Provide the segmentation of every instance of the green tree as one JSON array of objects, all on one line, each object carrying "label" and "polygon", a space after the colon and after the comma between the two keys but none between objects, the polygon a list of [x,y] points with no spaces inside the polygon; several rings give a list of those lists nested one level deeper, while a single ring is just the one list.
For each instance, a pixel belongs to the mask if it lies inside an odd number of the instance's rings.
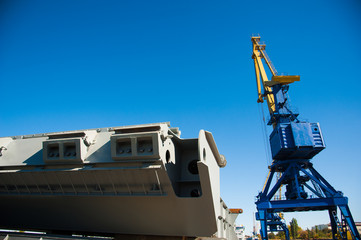
[{"label": "green tree", "polygon": [[313,231],[308,229],[308,227],[306,231],[307,231],[307,239],[309,239],[313,238]]},{"label": "green tree", "polygon": [[279,231],[277,235],[277,239],[285,239],[285,235],[284,231]]},{"label": "green tree", "polygon": [[321,238],[332,239],[332,231],[330,229],[326,228],[323,229],[318,231],[318,233],[320,237]]},{"label": "green tree", "polygon": [[299,233],[299,238],[304,239],[309,239],[308,236],[308,232],[304,230],[301,230]]},{"label": "green tree", "polygon": [[313,238],[318,239],[319,237],[319,233],[318,235],[319,229],[318,231],[318,226],[315,226],[314,230],[312,231],[314,231],[313,236]]},{"label": "green tree", "polygon": [[268,239],[276,239],[276,237],[274,233],[272,232],[268,234]]},{"label": "green tree", "polygon": [[299,227],[296,219],[294,218],[293,217],[290,223],[290,237],[291,235],[292,239],[296,239],[298,237],[298,233]]}]

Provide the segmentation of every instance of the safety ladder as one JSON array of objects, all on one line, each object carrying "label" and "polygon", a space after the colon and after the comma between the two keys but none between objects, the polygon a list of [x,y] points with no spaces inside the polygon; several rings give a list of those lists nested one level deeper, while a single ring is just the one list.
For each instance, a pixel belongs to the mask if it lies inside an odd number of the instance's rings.
[{"label": "safety ladder", "polygon": [[[341,239],[347,240],[347,225],[345,219],[344,220],[342,213],[341,216],[341,223],[337,215],[337,213],[336,211],[332,211],[332,215],[336,223]],[[356,240],[355,239],[353,235],[353,234],[351,234],[352,238],[352,239]]]}]

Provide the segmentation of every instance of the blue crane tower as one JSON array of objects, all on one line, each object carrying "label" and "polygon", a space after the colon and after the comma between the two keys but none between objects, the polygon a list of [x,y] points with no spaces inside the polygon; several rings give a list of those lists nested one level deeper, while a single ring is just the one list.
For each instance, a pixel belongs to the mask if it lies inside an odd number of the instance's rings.
[{"label": "blue crane tower", "polygon": [[[268,125],[274,126],[269,138],[273,162],[269,167],[270,171],[262,192],[257,196],[256,203],[257,208],[256,219],[260,221],[262,240],[268,240],[267,231],[285,231],[286,236],[289,240],[289,233],[286,225],[280,216],[284,212],[313,211],[327,210],[330,218],[333,239],[347,239],[348,230],[354,240],[361,240],[348,205],[348,198],[344,196],[342,192],[335,190],[316,170],[311,162],[312,158],[325,148],[324,142],[319,123],[313,123],[298,120],[298,113],[290,109],[288,93],[289,84],[300,80],[300,76],[279,75],[265,51],[266,45],[260,41],[260,36],[251,37],[253,48],[253,57],[257,81],[258,97],[258,102],[267,102],[270,118]],[[272,75],[271,81],[267,78],[267,74],[262,61],[266,63]],[[275,197],[282,187],[286,189],[284,198]]]}]

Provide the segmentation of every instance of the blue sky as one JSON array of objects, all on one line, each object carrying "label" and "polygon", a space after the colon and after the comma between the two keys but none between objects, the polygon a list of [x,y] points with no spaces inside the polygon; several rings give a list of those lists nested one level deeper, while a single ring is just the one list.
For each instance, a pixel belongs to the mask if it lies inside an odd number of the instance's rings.
[{"label": "blue sky", "polygon": [[[360,140],[361,96],[360,92],[361,80],[357,73],[360,67],[361,41],[361,2],[356,0],[331,1],[175,1],[43,1],[1,0],[0,5],[0,75],[1,91],[0,136],[6,136],[170,121],[172,126],[180,127],[184,138],[196,138],[201,128],[212,132],[220,151],[228,159],[228,166],[221,170],[221,194],[228,206],[244,208],[244,213],[238,217],[238,224],[245,224],[247,233],[252,230],[252,215],[255,210],[254,198],[261,189],[267,174],[267,161],[258,107],[250,36],[258,32],[267,45],[267,51],[278,71],[301,75],[301,82],[291,85],[290,94],[293,106],[299,109],[301,119],[320,123],[328,147],[313,159],[314,167],[336,188],[349,197],[349,204],[355,221],[361,221],[361,153]],[[286,214],[288,223],[295,216],[302,228],[329,222],[327,212]]]}]

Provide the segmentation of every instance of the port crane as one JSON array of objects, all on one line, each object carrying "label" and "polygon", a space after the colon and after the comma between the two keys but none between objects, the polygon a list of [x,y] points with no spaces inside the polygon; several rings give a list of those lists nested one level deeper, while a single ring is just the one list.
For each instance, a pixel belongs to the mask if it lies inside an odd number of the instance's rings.
[{"label": "port crane", "polygon": [[[333,239],[347,239],[348,230],[354,240],[361,240],[348,205],[348,198],[344,196],[342,192],[335,190],[321,175],[313,166],[311,159],[326,147],[325,146],[319,123],[314,123],[298,120],[298,113],[291,109],[288,93],[289,85],[301,79],[299,75],[282,75],[278,73],[265,51],[266,45],[260,41],[260,36],[251,37],[253,49],[252,58],[254,62],[257,84],[258,96],[257,103],[267,102],[270,118],[267,124],[272,126],[273,130],[269,137],[272,157],[272,163],[269,167],[269,174],[263,189],[256,198],[257,213],[255,218],[260,221],[262,240],[268,240],[268,231],[284,231],[289,240],[288,228],[280,216],[282,212],[314,211],[327,210],[330,218]],[[286,189],[284,199],[273,198],[282,187]],[[263,62],[267,64],[272,76],[269,80]],[[336,212],[340,209],[340,215]]]}]

